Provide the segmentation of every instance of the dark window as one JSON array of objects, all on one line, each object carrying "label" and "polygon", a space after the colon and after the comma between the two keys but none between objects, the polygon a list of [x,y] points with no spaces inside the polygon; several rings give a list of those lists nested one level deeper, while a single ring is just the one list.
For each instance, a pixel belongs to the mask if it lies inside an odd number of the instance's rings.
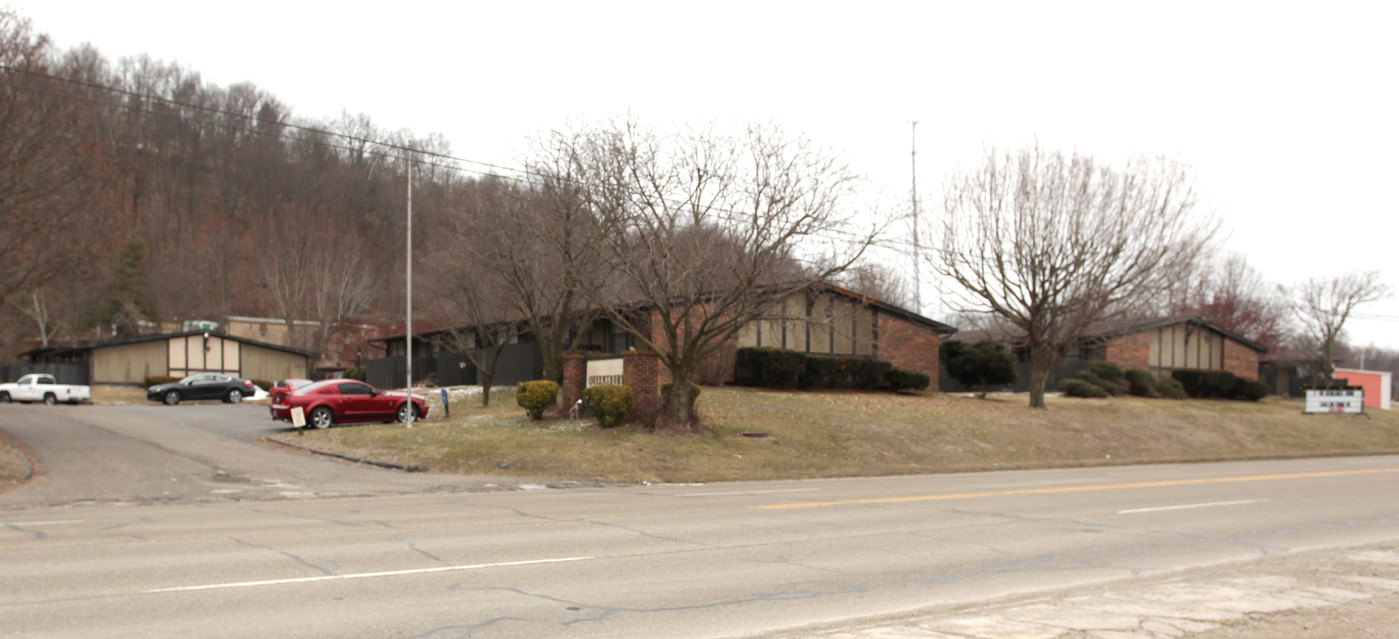
[{"label": "dark window", "polygon": [[613,325],[612,332],[610,338],[612,346],[610,350],[613,354],[622,354],[630,345],[630,334],[620,327]]},{"label": "dark window", "polygon": [[354,383],[347,383],[339,386],[340,394],[345,395],[373,395],[373,389],[367,385]]}]

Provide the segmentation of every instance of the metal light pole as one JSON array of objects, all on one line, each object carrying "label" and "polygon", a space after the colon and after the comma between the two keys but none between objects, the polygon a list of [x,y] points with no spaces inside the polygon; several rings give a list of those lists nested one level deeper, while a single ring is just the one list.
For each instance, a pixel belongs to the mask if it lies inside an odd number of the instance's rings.
[{"label": "metal light pole", "polygon": [[412,351],[413,347],[412,310],[412,187],[413,183],[411,158],[412,140],[408,140],[407,163],[407,172],[406,235],[407,239],[406,256],[406,336],[405,340],[406,350],[406,396],[407,415],[405,419],[405,426],[411,429],[415,415],[414,405],[412,401],[412,368],[413,360]]}]

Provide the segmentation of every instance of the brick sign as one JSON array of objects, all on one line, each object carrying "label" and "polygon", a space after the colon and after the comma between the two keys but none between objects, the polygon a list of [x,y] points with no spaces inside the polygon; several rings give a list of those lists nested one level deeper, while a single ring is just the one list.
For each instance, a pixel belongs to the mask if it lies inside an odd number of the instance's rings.
[{"label": "brick sign", "polygon": [[1336,390],[1306,390],[1304,413],[1344,413],[1359,414],[1364,412],[1364,392],[1360,389],[1340,389]]}]

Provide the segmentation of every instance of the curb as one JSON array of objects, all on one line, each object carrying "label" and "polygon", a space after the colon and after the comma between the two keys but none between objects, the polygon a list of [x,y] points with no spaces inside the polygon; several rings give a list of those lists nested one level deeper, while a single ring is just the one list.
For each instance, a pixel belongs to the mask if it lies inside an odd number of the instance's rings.
[{"label": "curb", "polygon": [[424,466],[412,465],[405,465],[396,463],[365,459],[308,447],[269,437],[264,437],[259,440],[270,443],[310,453],[315,455],[333,458],[356,463],[366,464],[383,468],[408,472],[427,472],[428,468]]}]

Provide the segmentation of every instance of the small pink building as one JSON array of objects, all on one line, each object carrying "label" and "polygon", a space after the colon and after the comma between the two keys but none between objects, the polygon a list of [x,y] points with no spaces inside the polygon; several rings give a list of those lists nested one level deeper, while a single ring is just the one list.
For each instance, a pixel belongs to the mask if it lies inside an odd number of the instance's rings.
[{"label": "small pink building", "polygon": [[1387,371],[1370,371],[1354,369],[1334,369],[1333,378],[1338,381],[1345,381],[1348,385],[1362,388],[1364,392],[1364,405],[1368,407],[1390,410],[1391,404],[1392,373]]}]

